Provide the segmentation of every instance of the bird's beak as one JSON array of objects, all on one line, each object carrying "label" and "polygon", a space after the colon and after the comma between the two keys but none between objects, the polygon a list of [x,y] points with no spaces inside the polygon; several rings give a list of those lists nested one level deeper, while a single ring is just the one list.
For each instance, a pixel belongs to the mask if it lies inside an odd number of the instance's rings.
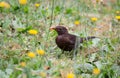
[{"label": "bird's beak", "polygon": [[57,28],[55,27],[50,27],[50,30],[55,30]]}]

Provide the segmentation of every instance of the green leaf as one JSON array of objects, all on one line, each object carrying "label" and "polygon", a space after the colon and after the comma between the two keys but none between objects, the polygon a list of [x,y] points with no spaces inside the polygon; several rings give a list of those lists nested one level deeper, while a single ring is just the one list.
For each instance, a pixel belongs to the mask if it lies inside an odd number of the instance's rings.
[{"label": "green leaf", "polygon": [[25,28],[17,28],[17,31],[20,33],[24,33],[33,28],[31,27],[33,26],[28,26]]},{"label": "green leaf", "polygon": [[96,57],[97,54],[95,52],[94,55],[93,53],[89,59],[90,63],[91,62],[95,61]]},{"label": "green leaf", "polygon": [[97,68],[101,69],[102,67],[102,63],[99,61],[93,63],[97,66]]},{"label": "green leaf", "polygon": [[72,14],[72,9],[70,8],[68,9],[66,9],[66,14]]},{"label": "green leaf", "polygon": [[20,7],[18,6],[13,6],[13,10],[16,11],[20,10]]},{"label": "green leaf", "polygon": [[91,72],[94,67],[93,65],[88,63],[83,63],[85,64],[79,64],[76,68],[76,72],[78,73],[82,73],[80,72],[84,73]]},{"label": "green leaf", "polygon": [[27,78],[32,78],[32,74],[31,73],[30,68],[25,68],[24,71],[27,76]]},{"label": "green leaf", "polygon": [[62,9],[60,6],[56,6],[55,9],[55,13],[60,13]]},{"label": "green leaf", "polygon": [[6,69],[6,71],[5,72],[9,75],[11,75],[13,71],[12,69]]},{"label": "green leaf", "polygon": [[29,12],[29,8],[27,7],[28,6],[24,7],[24,12],[27,13]]}]

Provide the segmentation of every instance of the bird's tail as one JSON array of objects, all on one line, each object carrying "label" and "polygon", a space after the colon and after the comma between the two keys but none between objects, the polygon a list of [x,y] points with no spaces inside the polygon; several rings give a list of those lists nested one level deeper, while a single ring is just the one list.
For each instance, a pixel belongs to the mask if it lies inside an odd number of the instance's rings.
[{"label": "bird's tail", "polygon": [[98,37],[93,36],[87,36],[89,37],[84,37],[80,38],[80,43],[83,43],[85,41],[91,40]]}]

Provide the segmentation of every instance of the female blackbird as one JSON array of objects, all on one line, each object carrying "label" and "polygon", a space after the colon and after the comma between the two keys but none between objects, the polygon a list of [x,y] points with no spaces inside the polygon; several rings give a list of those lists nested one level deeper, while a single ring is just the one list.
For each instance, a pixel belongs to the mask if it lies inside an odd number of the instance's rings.
[{"label": "female blackbird", "polygon": [[[75,49],[76,43],[76,39],[77,41],[78,40],[77,44],[83,43],[85,41],[96,38],[97,37],[91,36],[84,38],[79,38],[75,35],[69,34],[67,29],[65,27],[61,26],[55,26],[57,27],[52,27],[49,29],[55,30],[58,34],[58,36],[56,38],[56,43],[59,48],[64,51],[71,51]],[[77,39],[77,38],[78,38],[79,39]]]}]

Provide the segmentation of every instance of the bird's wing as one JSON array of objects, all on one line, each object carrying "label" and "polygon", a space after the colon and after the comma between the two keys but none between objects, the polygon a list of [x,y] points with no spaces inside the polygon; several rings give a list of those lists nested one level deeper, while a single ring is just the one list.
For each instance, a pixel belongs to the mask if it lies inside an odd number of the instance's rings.
[{"label": "bird's wing", "polygon": [[75,39],[77,38],[73,35],[69,34],[70,35],[65,35],[62,40],[66,42],[67,44],[74,45],[75,43]]},{"label": "bird's wing", "polygon": [[64,44],[73,45],[75,44],[75,41],[71,36],[67,35],[61,35],[63,36],[58,36],[59,41]]}]

